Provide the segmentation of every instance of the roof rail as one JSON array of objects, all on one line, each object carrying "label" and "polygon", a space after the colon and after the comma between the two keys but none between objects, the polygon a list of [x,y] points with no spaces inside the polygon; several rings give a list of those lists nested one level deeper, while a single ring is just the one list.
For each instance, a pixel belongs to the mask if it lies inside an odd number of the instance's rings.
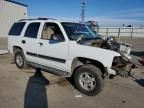
[{"label": "roof rail", "polygon": [[35,19],[22,19],[18,21],[23,21],[36,20],[57,20],[53,18],[37,18]]},{"label": "roof rail", "polygon": [[32,20],[37,20],[35,19],[20,19],[22,20],[18,20],[21,21]]},{"label": "roof rail", "polygon": [[42,17],[36,19],[41,20],[55,20],[57,19],[51,18],[40,18]]}]

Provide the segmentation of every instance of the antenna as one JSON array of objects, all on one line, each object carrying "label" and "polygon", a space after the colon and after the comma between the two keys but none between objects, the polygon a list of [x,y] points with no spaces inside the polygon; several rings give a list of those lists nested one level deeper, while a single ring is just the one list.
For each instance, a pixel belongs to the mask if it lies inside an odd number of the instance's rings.
[{"label": "antenna", "polygon": [[82,6],[81,15],[81,22],[84,23],[85,21],[85,12],[86,4],[86,0],[82,0],[81,2]]}]

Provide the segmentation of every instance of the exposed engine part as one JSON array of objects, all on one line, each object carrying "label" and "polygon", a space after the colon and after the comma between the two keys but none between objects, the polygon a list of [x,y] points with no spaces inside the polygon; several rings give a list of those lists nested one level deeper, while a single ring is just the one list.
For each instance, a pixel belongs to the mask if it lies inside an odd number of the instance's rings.
[{"label": "exposed engine part", "polygon": [[91,46],[98,47],[102,48],[107,49],[113,50],[122,54],[129,55],[130,53],[131,47],[134,47],[132,45],[120,42],[115,41],[115,38],[111,37],[106,37],[106,38],[99,36],[98,36],[94,39],[83,39],[79,40],[79,43],[83,45]]},{"label": "exposed engine part", "polygon": [[107,42],[106,41],[101,39],[96,39],[98,40],[92,40],[85,43],[85,45],[97,47],[103,48],[103,47],[107,46]]}]

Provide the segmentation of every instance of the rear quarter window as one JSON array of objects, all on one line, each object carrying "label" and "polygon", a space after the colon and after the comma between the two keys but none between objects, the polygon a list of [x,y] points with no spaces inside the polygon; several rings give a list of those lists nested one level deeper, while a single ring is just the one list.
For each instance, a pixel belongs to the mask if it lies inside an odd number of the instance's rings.
[{"label": "rear quarter window", "polygon": [[8,35],[19,36],[20,36],[21,33],[26,23],[27,22],[20,22],[18,23],[14,23],[10,30]]}]

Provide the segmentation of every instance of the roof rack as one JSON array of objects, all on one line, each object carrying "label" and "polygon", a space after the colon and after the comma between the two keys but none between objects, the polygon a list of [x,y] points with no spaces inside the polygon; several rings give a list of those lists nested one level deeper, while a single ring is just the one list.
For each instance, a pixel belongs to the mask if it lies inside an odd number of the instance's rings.
[{"label": "roof rack", "polygon": [[57,19],[51,18],[36,18],[39,20],[55,20]]},{"label": "roof rack", "polygon": [[22,20],[18,20],[21,21],[32,20],[37,20],[35,19],[20,19]]},{"label": "roof rack", "polygon": [[31,19],[22,19],[18,21],[23,21],[36,20],[57,20],[53,18],[43,18],[39,17],[41,18]]}]

